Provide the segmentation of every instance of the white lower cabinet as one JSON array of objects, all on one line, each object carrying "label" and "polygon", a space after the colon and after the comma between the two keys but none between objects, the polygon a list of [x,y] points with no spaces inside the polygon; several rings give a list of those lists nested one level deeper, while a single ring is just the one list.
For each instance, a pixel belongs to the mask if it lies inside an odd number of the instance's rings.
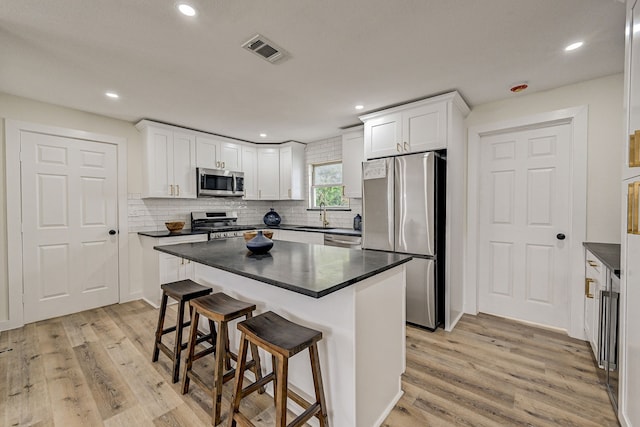
[{"label": "white lower cabinet", "polygon": [[584,303],[584,326],[585,334],[590,344],[596,359],[599,364],[599,324],[600,302],[600,291],[606,286],[608,275],[608,269],[588,250],[586,250],[585,261],[585,280]]},{"label": "white lower cabinet", "polygon": [[145,236],[138,236],[142,239],[143,255],[143,298],[148,302],[155,307],[159,307],[161,300],[161,284],[187,279],[193,279],[194,275],[194,265],[191,261],[155,250],[154,246],[193,242],[207,241],[209,235],[205,234],[198,234],[196,235],[189,235],[170,237],[157,238]]},{"label": "white lower cabinet", "polygon": [[320,245],[324,245],[324,234],[322,233],[300,231],[286,230],[281,229],[276,231],[278,232],[273,236],[273,240],[279,240],[286,241],[303,243]]}]

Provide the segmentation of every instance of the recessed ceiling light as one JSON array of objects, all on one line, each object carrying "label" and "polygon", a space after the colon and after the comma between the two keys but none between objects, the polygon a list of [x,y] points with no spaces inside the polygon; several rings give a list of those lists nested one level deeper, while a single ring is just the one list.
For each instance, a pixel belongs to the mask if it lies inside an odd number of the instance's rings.
[{"label": "recessed ceiling light", "polygon": [[259,136],[263,138],[266,138],[267,136],[267,134],[265,133],[260,133]]},{"label": "recessed ceiling light", "polygon": [[581,41],[570,44],[566,48],[565,46],[565,51],[572,51],[577,49],[583,46],[584,43]]},{"label": "recessed ceiling light", "polygon": [[356,105],[355,108],[357,110],[361,110],[365,107],[364,106],[359,104],[360,105]]},{"label": "recessed ceiling light", "polygon": [[187,16],[192,17],[196,15],[196,10],[191,6],[187,4],[182,3],[178,5],[178,9],[183,15]]},{"label": "recessed ceiling light", "polygon": [[119,95],[117,93],[113,92],[106,92],[105,95],[110,98],[114,99],[118,99],[119,97]]}]

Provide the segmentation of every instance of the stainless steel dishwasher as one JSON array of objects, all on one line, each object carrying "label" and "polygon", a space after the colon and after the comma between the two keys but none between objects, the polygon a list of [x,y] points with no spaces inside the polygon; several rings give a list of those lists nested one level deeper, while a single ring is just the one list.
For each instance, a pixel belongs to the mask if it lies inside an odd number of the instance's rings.
[{"label": "stainless steel dishwasher", "polygon": [[333,246],[354,249],[361,249],[361,245],[362,241],[361,236],[342,235],[330,234],[324,233],[324,245],[329,246]]}]

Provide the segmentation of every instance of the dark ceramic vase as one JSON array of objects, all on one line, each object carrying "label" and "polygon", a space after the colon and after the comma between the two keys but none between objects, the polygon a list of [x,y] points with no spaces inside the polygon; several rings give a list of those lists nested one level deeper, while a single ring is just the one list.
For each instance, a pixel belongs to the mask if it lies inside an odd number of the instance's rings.
[{"label": "dark ceramic vase", "polygon": [[264,254],[268,252],[273,246],[274,242],[270,239],[264,236],[261,229],[254,238],[250,240],[246,243],[247,248],[254,254]]},{"label": "dark ceramic vase", "polygon": [[270,208],[270,212],[267,213],[263,218],[264,223],[269,226],[276,226],[280,224],[281,220],[281,219],[280,215],[276,212],[275,212],[274,208]]}]

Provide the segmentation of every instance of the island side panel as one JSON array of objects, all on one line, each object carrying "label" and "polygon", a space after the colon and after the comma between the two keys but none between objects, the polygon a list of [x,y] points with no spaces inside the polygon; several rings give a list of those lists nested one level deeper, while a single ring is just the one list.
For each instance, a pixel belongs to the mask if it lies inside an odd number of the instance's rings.
[{"label": "island side panel", "polygon": [[[356,425],[356,386],[355,347],[356,343],[355,330],[355,300],[356,286],[350,286],[318,299],[293,292],[251,279],[201,264],[196,264],[195,279],[198,283],[212,287],[215,292],[222,291],[233,297],[257,304],[257,314],[271,310],[296,323],[321,331],[324,337],[318,345],[330,425],[337,427],[352,427]],[[308,350],[291,358],[289,366],[289,387],[313,402],[313,387]],[[238,343],[237,322],[232,322],[229,327],[232,350],[237,351]],[[271,357],[261,350],[261,359],[264,371],[271,370]],[[289,399],[289,409],[298,414],[303,412]],[[362,282],[376,283],[377,275]],[[317,420],[313,419],[309,423],[317,426]],[[268,387],[268,392],[272,395],[272,388]]]},{"label": "island side panel", "polygon": [[406,348],[405,322],[406,318],[405,309],[406,275],[405,264],[374,276],[376,281],[365,281],[356,284],[356,396],[357,427],[380,426],[402,395],[401,376],[406,366],[405,358]]}]

